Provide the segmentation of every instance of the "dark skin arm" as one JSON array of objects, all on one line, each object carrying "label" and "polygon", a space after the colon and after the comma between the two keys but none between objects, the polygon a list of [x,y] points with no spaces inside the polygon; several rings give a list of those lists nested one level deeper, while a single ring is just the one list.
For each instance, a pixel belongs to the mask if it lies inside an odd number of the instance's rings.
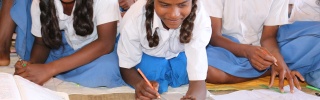
[{"label": "dark skin arm", "polygon": [[[36,63],[27,66],[26,69],[27,74],[25,78],[34,82],[41,85],[52,77],[60,73],[71,70],[88,63],[103,55],[107,54],[113,51],[115,42],[117,22],[115,21],[114,21],[97,26],[98,37],[99,38],[85,46],[73,54],[69,56],[64,57],[58,60],[51,62],[47,64],[43,64],[43,63],[48,56],[36,54],[36,51],[40,48],[44,48],[42,43],[37,43],[40,47],[33,49],[32,52],[31,62]],[[50,52],[46,50],[48,49],[44,49],[44,53],[48,54]],[[37,39],[36,42],[40,42],[41,42],[39,38],[39,41]],[[19,70],[16,72],[20,72]],[[34,56],[37,55],[39,56]]]},{"label": "dark skin arm", "polygon": [[188,90],[186,94],[186,96],[182,97],[181,100],[205,100],[206,96],[206,82],[204,80],[200,80],[198,81],[191,81],[189,82],[189,86]]},{"label": "dark skin arm", "polygon": [[236,43],[227,38],[223,36],[222,35],[222,18],[211,17],[212,29],[212,34],[210,42],[211,45],[221,47],[226,49],[233,53],[235,55],[240,57],[244,57],[248,58],[253,67],[257,69],[257,70],[261,70],[261,71],[266,69],[275,62],[274,59],[270,53],[265,53],[266,49],[262,47],[245,44],[242,44]]},{"label": "dark skin arm", "polygon": [[0,11],[0,66],[6,66],[10,64],[10,49],[12,36],[14,32],[16,25],[12,19],[10,15],[10,10],[13,4],[13,0],[2,0],[2,7]]},{"label": "dark skin arm", "polygon": [[301,89],[300,84],[299,86],[299,81],[297,78],[297,77],[302,80],[304,80],[303,76],[298,72],[296,71],[291,71],[286,64],[281,54],[276,40],[278,28],[280,26],[264,26],[263,29],[261,40],[261,45],[267,49],[277,60],[277,62],[278,66],[276,66],[272,65],[270,84],[270,88],[272,86],[276,75],[279,75],[279,87],[281,91],[282,92],[283,92],[284,80],[286,78],[290,86],[290,88],[291,92],[295,92],[293,90],[293,88],[296,84],[296,88]]},{"label": "dark skin arm", "polygon": [[135,93],[136,99],[145,100],[157,99],[160,95],[158,92],[158,83],[154,81],[150,81],[150,82],[153,87],[148,86],[145,80],[143,79],[135,68],[125,69],[127,68],[120,68],[120,70],[123,80],[127,83],[135,88]]}]

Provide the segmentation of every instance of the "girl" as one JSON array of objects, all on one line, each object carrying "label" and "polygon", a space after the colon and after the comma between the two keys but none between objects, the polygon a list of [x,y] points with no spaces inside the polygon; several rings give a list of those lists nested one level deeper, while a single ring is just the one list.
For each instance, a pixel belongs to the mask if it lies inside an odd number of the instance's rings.
[{"label": "girl", "polygon": [[[210,38],[211,33],[210,20],[208,16],[202,7],[201,1],[193,0],[139,0],[133,5],[132,5],[124,17],[121,23],[121,34],[117,50],[119,58],[120,70],[125,82],[135,88],[136,99],[154,99],[159,96],[158,92],[160,93],[167,92],[168,86],[177,87],[189,83],[189,88],[184,99],[192,97],[201,100],[205,100],[206,92],[205,82],[207,70],[208,67],[205,48]],[[146,81],[141,77],[137,71],[138,67],[146,75],[147,79],[151,80],[152,86],[147,85]]]},{"label": "girl", "polygon": [[20,59],[28,60],[30,59],[30,55],[34,39],[34,37],[31,33],[31,21],[30,8],[32,0],[1,0],[3,6],[2,7],[0,6],[1,11],[0,18],[0,66],[7,66],[10,62],[10,53],[11,41],[14,31],[17,35],[15,43],[16,53],[22,58]]},{"label": "girl", "polygon": [[125,84],[121,78],[118,65],[117,63],[118,60],[114,47],[116,36],[116,26],[120,16],[119,6],[117,0],[40,0],[33,0],[31,8],[32,22],[32,34],[36,36],[29,63],[25,68],[23,62],[17,62],[15,74],[17,74],[25,78],[38,84],[42,84],[54,76],[63,80],[77,83],[84,86],[91,87],[100,87],[98,86],[115,87],[120,86]]},{"label": "girl", "polygon": [[[296,76],[303,80],[303,77],[298,72],[290,70],[284,60],[279,49],[276,38],[279,25],[287,24],[288,20],[288,8],[289,0],[263,0],[255,1],[249,0],[245,1],[235,0],[204,0],[208,12],[211,18],[212,26],[212,35],[210,44],[207,48],[209,65],[207,82],[212,83],[236,83],[246,81],[260,77],[272,74],[270,87],[272,85],[276,75],[279,75],[280,83],[279,88],[283,93],[283,87],[284,79],[286,78],[290,86],[292,93],[293,91],[294,84],[300,89],[299,82]],[[271,65],[271,70],[268,69]]]}]

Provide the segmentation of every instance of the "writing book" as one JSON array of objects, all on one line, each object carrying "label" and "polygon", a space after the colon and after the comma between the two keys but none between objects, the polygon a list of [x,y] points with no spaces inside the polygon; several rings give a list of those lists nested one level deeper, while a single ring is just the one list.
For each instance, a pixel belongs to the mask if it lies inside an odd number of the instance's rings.
[{"label": "writing book", "polygon": [[0,73],[0,100],[69,100],[69,98],[67,94],[65,93],[60,93],[50,90],[32,82],[19,76],[5,73]]}]

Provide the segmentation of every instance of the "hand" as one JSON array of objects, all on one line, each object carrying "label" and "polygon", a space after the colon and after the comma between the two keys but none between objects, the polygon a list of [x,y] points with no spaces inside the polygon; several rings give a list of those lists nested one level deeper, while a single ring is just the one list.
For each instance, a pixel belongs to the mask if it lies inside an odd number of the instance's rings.
[{"label": "hand", "polygon": [[265,48],[257,46],[251,46],[250,44],[246,50],[246,58],[248,58],[248,59],[254,68],[255,68],[260,71],[262,71],[270,67],[273,63],[277,62],[273,55],[266,50]]},{"label": "hand", "polygon": [[135,1],[136,0],[119,0],[119,6],[125,10],[128,10],[130,7]]},{"label": "hand", "polygon": [[184,96],[179,100],[195,100],[197,99],[191,96]]},{"label": "hand", "polygon": [[158,92],[159,85],[158,83],[154,81],[150,81],[150,82],[153,87],[151,87],[144,81],[146,80],[142,80],[136,85],[135,90],[136,99],[143,100],[158,99],[159,96],[160,98],[160,94]]},{"label": "hand", "polygon": [[44,64],[27,64],[27,66],[22,68],[21,63],[17,62],[16,65],[15,75],[18,75],[33,82],[37,84],[42,85],[47,81],[54,76],[52,69],[51,71],[48,65]]},{"label": "hand", "polygon": [[27,75],[26,70],[27,68],[25,67],[31,64],[31,63],[26,61],[20,60],[16,62],[14,66],[15,66],[15,70],[14,75],[20,75],[22,77],[26,77]]},{"label": "hand", "polygon": [[286,66],[272,66],[271,71],[271,75],[269,87],[271,87],[273,85],[275,77],[278,75],[279,75],[279,88],[282,93],[284,92],[283,88],[284,84],[284,79],[286,78],[289,84],[290,88],[290,92],[293,93],[294,91],[293,89],[295,85],[299,90],[301,90],[301,86],[300,86],[298,78],[302,81],[304,81],[304,79],[302,75],[297,71],[292,71]]},{"label": "hand", "polygon": [[186,96],[184,96],[180,99],[183,100],[205,100],[207,91],[206,92],[207,88],[206,90],[206,84],[204,80],[199,80],[201,81],[190,81],[189,86],[189,88],[186,94]]}]

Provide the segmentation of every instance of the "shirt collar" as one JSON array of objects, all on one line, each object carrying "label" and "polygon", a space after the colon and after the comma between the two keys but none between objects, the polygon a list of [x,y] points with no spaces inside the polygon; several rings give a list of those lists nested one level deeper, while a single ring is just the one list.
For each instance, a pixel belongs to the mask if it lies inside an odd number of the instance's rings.
[{"label": "shirt collar", "polygon": [[162,22],[158,15],[157,15],[155,11],[154,11],[153,15],[154,13],[153,17],[152,30],[152,36],[154,33],[158,28],[165,29],[163,26]]}]

